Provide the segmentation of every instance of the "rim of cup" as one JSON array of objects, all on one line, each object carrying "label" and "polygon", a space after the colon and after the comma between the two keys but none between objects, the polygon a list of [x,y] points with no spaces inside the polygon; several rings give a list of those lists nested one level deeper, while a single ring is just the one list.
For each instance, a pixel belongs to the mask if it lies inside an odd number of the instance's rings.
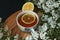
[{"label": "rim of cup", "polygon": [[[16,22],[19,27],[22,26],[24,28],[31,28],[35,27],[38,23],[39,22],[39,18],[37,14],[35,12],[28,10],[24,11],[23,11],[18,14],[16,18]],[[30,12],[34,14],[37,18],[37,23],[31,27],[25,27],[20,24],[19,24],[18,20],[19,16],[25,13],[30,13]]]}]

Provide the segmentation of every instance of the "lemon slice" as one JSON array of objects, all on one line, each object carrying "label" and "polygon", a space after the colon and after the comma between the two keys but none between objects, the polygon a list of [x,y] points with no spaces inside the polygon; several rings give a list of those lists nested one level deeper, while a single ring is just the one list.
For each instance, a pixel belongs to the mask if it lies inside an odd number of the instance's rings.
[{"label": "lemon slice", "polygon": [[22,11],[31,10],[33,11],[34,9],[34,4],[32,2],[28,2],[24,4],[22,8]]},{"label": "lemon slice", "polygon": [[26,24],[30,24],[34,22],[35,20],[35,16],[34,15],[29,13],[30,14],[26,13],[28,14],[24,14],[21,19],[23,23],[24,22]]}]

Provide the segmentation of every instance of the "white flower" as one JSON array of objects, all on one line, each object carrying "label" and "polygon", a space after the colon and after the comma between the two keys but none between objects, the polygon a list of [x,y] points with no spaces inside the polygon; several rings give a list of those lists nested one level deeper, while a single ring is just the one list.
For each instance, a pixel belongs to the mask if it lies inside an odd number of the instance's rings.
[{"label": "white flower", "polygon": [[24,39],[27,40],[32,40],[33,39],[32,36],[28,36]]},{"label": "white flower", "polygon": [[47,0],[39,0],[37,4],[35,4],[39,7],[37,8],[41,8],[43,6],[41,4],[45,2]]},{"label": "white flower", "polygon": [[46,38],[46,34],[48,34],[46,32],[42,33],[41,31],[40,36],[40,38],[43,40],[47,39]]},{"label": "white flower", "polygon": [[46,31],[48,28],[47,27],[47,23],[45,23],[41,26],[39,26],[39,32],[43,32],[42,33]]},{"label": "white flower", "polygon": [[53,6],[56,8],[59,7],[59,3],[55,2],[54,2]]},{"label": "white flower", "polygon": [[56,26],[55,22],[54,24],[53,22],[53,20],[51,24],[50,22],[51,28],[55,28]]},{"label": "white flower", "polygon": [[59,17],[58,13],[57,15],[56,13],[53,17],[54,20],[56,21]]},{"label": "white flower", "polygon": [[52,25],[49,27],[54,28],[55,28],[56,24],[56,21],[53,20],[51,16],[49,19],[48,17],[48,21],[49,25]]},{"label": "white flower", "polygon": [[10,40],[10,37],[7,37],[7,40]]},{"label": "white flower", "polygon": [[51,14],[52,13],[53,16],[55,14],[55,10],[52,10]]},{"label": "white flower", "polygon": [[33,39],[38,39],[39,35],[36,31],[33,30],[35,29],[30,29],[32,30],[31,34],[32,34]]},{"label": "white flower", "polygon": [[60,23],[58,23],[58,26],[60,26]]},{"label": "white flower", "polygon": [[48,15],[43,15],[41,18],[42,21],[47,21],[48,17]]},{"label": "white flower", "polygon": [[53,39],[56,40],[56,38]]},{"label": "white flower", "polygon": [[39,7],[37,8],[41,8],[41,3],[39,1],[36,5]]},{"label": "white flower", "polygon": [[52,13],[52,18],[56,21],[59,17],[59,16],[56,12],[55,14],[55,10],[52,10],[51,15]]},{"label": "white flower", "polygon": [[47,0],[49,1],[46,1],[46,5],[51,11],[53,8],[53,3],[55,3],[51,0]]},{"label": "white flower", "polygon": [[47,27],[47,23],[44,23],[42,27],[43,31],[43,32],[47,30],[48,28]]},{"label": "white flower", "polygon": [[42,5],[43,10],[47,13],[48,12],[50,12],[50,9],[43,4]]},{"label": "white flower", "polygon": [[14,40],[18,40],[18,35],[17,33],[15,37],[14,35]]},{"label": "white flower", "polygon": [[3,33],[0,33],[0,40],[3,36]]},{"label": "white flower", "polygon": [[47,0],[38,0],[41,2],[39,3],[43,3]]},{"label": "white flower", "polygon": [[51,23],[52,19],[52,17],[49,17],[47,21],[49,22],[47,23]]}]

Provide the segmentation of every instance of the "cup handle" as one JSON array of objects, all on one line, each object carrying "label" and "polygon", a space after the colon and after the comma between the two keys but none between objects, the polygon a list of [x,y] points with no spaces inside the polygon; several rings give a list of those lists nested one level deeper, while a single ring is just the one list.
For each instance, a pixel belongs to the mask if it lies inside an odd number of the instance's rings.
[{"label": "cup handle", "polygon": [[38,39],[39,35],[32,27],[31,32],[31,34],[34,39]]}]

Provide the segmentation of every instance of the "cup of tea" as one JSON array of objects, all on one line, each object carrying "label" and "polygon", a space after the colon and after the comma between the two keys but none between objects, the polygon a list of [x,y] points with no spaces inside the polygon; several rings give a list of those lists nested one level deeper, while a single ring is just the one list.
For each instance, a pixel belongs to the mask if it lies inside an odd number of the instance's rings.
[{"label": "cup of tea", "polygon": [[25,32],[32,32],[36,27],[39,21],[39,17],[38,16],[35,12],[28,10],[27,11],[23,11],[17,15],[16,20],[17,25],[19,28],[21,30]]}]

